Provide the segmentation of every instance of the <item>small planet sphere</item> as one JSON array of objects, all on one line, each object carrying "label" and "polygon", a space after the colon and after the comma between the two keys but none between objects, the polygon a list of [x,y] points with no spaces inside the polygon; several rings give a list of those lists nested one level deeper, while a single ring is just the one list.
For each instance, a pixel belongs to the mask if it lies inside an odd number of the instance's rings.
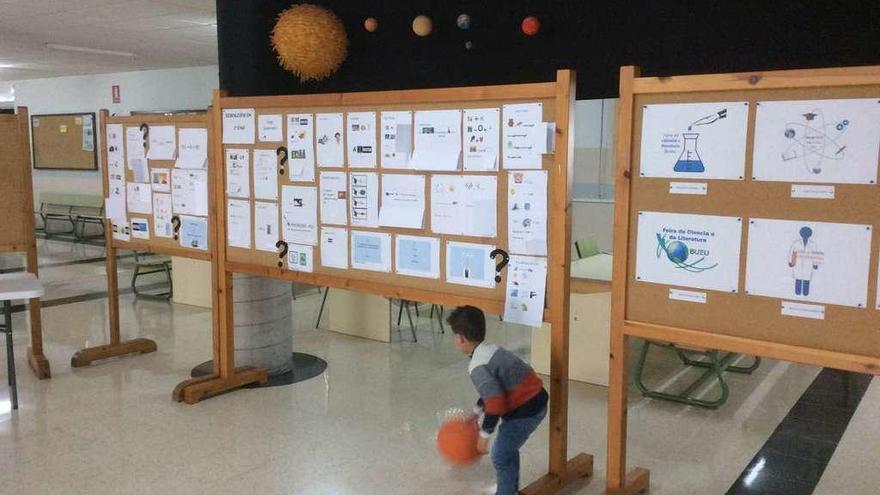
[{"label": "small planet sphere", "polygon": [[668,258],[674,263],[683,263],[687,260],[688,256],[688,247],[683,243],[679,241],[674,241],[669,243],[666,247],[666,253]]},{"label": "small planet sphere", "polygon": [[467,50],[471,50],[473,48],[473,44],[472,41],[466,41],[464,46]]},{"label": "small planet sphere", "polygon": [[366,31],[371,32],[375,32],[378,28],[378,20],[372,17],[368,17],[364,22],[364,27]]},{"label": "small planet sphere", "polygon": [[412,23],[412,29],[415,34],[421,37],[425,37],[431,34],[432,30],[432,20],[428,17],[424,15],[420,15],[415,17]]},{"label": "small planet sphere", "polygon": [[540,31],[540,22],[537,17],[533,16],[527,16],[522,20],[521,27],[523,33],[529,36],[533,36]]},{"label": "small planet sphere", "polygon": [[471,25],[471,17],[467,14],[463,13],[458,16],[456,22],[457,26],[462,30],[466,30],[470,29]]}]

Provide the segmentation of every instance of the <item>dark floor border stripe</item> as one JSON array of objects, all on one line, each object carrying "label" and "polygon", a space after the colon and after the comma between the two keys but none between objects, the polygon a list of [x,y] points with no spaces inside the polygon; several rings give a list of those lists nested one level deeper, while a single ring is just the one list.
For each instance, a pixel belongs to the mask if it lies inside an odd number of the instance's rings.
[{"label": "dark floor border stripe", "polygon": [[787,414],[725,495],[762,495],[777,494],[808,495],[812,494],[853,416],[873,377],[869,375],[825,368],[818,375]]},{"label": "dark floor border stripe", "polygon": [[[41,300],[41,307],[46,308],[88,301],[93,300],[102,299],[107,297],[107,291],[100,291],[98,292],[92,292],[48,300]],[[137,286],[139,291],[151,291],[155,289],[160,289],[169,287],[166,283],[156,283],[141,286]],[[27,308],[27,304],[16,304],[12,306],[12,313],[24,312]],[[130,294],[134,292],[130,286],[126,288],[120,288],[118,292],[121,295]]]},{"label": "dark floor border stripe", "polygon": [[84,239],[79,238],[70,234],[47,234],[44,232],[36,232],[35,237],[40,239],[67,243],[72,244],[83,244],[100,247],[106,246],[103,237],[104,236]]},{"label": "dark floor border stripe", "polygon": [[[102,262],[106,261],[106,257],[102,257],[84,258],[70,261],[40,264],[39,269],[62,267],[83,264],[88,264]],[[13,267],[7,268],[0,269],[0,274],[5,273],[21,272],[26,269],[23,267]],[[122,259],[133,258],[134,254],[130,254],[126,255],[118,255],[116,259]]]}]

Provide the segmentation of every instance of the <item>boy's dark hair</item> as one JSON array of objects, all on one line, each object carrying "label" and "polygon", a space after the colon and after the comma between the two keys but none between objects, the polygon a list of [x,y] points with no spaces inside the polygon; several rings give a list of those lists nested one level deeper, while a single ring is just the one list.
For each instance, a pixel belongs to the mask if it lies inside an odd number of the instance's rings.
[{"label": "boy's dark hair", "polygon": [[486,326],[484,313],[479,308],[472,306],[460,306],[455,309],[447,319],[447,323],[451,326],[453,332],[462,336],[470,342],[479,343],[485,339]]}]

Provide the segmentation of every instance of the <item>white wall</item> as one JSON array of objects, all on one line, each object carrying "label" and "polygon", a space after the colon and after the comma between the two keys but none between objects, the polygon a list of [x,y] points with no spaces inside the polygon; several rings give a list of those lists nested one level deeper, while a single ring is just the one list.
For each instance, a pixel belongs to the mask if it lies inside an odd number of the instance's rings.
[{"label": "white wall", "polygon": [[[26,80],[14,82],[15,106],[27,106],[31,115],[58,113],[96,112],[106,107],[114,115],[127,115],[133,111],[160,111],[204,109],[211,103],[212,91],[219,86],[217,65],[186,68]],[[98,171],[75,171],[33,170],[35,206],[39,207],[39,195],[45,192],[85,194],[103,197],[101,177]],[[112,104],[112,85],[120,85],[121,103]]]}]

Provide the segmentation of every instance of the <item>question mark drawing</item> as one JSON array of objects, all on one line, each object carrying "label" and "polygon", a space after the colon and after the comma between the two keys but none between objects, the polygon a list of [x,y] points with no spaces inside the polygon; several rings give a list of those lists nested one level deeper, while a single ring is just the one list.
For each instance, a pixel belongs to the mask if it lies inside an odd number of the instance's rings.
[{"label": "question mark drawing", "polygon": [[276,149],[276,154],[280,160],[280,165],[279,172],[280,176],[285,174],[285,167],[287,163],[288,159],[288,151],[286,147],[281,146]]},{"label": "question mark drawing", "polygon": [[179,237],[179,232],[181,224],[181,220],[180,220],[179,216],[175,215],[171,217],[171,222],[173,226],[173,237],[176,241]]},{"label": "question mark drawing", "polygon": [[288,253],[289,246],[284,240],[280,240],[275,243],[276,248],[281,248],[281,252],[278,253],[279,256],[278,267],[283,267],[283,260]]},{"label": "question mark drawing", "polygon": [[505,251],[499,248],[497,248],[490,252],[489,258],[494,259],[499,255],[503,256],[500,262],[497,262],[495,269],[496,273],[495,280],[496,283],[501,283],[501,278],[500,273],[503,268],[507,266],[510,260],[509,254]]},{"label": "question mark drawing", "polygon": [[143,146],[145,151],[146,151],[148,147],[149,129],[149,125],[145,123],[142,123],[139,127],[140,131],[142,132],[143,138]]}]

